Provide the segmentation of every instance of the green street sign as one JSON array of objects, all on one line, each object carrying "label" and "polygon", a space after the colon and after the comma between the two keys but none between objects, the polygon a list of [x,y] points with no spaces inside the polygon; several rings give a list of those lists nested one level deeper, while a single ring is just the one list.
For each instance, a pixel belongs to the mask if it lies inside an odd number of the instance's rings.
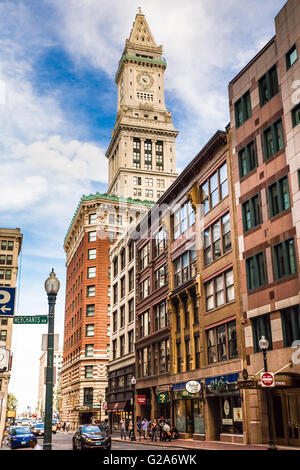
[{"label": "green street sign", "polygon": [[47,324],[48,322],[48,316],[37,316],[39,315],[32,316],[28,316],[30,315],[22,316],[18,315],[13,317],[13,323],[16,324]]}]

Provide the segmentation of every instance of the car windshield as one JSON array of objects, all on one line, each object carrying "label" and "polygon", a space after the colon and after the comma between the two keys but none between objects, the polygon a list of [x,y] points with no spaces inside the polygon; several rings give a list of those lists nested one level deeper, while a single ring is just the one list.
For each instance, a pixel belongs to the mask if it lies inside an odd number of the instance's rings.
[{"label": "car windshield", "polygon": [[101,426],[100,425],[94,426],[90,425],[92,426],[82,426],[82,428],[81,428],[83,433],[96,433],[103,432],[103,430]]},{"label": "car windshield", "polygon": [[13,433],[17,435],[27,434],[31,434],[30,428],[28,426],[24,426],[22,427],[18,427],[13,430]]}]

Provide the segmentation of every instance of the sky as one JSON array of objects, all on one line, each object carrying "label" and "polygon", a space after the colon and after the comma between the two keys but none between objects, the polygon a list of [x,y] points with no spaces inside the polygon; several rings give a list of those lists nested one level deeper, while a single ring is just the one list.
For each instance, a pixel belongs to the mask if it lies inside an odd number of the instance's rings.
[{"label": "sky", "polygon": [[[177,168],[179,172],[191,161],[217,129],[224,129],[229,121],[228,96],[228,83],[267,42],[274,34],[274,17],[284,4],[284,0],[192,0],[149,0],[145,3],[126,0],[0,0],[0,173],[2,181],[0,188],[0,227],[20,227],[24,237],[20,263],[16,314],[47,314],[48,309],[44,283],[53,266],[61,284],[56,309],[56,333],[60,333],[62,345],[65,296],[65,258],[63,240],[81,195],[106,191],[108,170],[105,154],[115,122],[117,98],[114,76],[137,11],[141,7],[157,44],[162,44],[167,65],[165,76],[166,104],[173,117],[174,126],[179,132],[176,143]],[[39,359],[41,355],[41,335],[47,332],[47,326],[27,325],[15,325],[13,332],[13,367],[9,390],[17,396],[20,412],[30,407],[34,410],[37,402]]]}]

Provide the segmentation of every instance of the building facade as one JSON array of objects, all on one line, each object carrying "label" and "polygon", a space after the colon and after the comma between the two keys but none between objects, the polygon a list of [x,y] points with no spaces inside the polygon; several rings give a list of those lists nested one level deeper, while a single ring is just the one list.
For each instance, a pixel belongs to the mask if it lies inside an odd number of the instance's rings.
[{"label": "building facade", "polygon": [[[14,229],[0,228],[0,287],[16,287],[17,283],[18,267],[18,258],[21,251],[23,234],[22,236],[19,228]],[[9,369],[2,372],[0,370],[0,442],[1,444],[6,421],[8,387],[10,379],[11,361],[10,362]],[[0,348],[3,348],[9,351],[10,356],[12,359],[11,350],[12,340],[13,318],[1,313],[0,318]]]},{"label": "building facade", "polygon": [[[59,349],[58,351],[54,351],[54,358],[53,363],[55,372],[53,392],[53,415],[56,416],[59,414],[59,409],[61,385],[61,375],[63,359],[63,350]],[[43,420],[45,412],[45,392],[46,388],[45,381],[45,371],[47,364],[47,352],[43,352],[40,358],[39,367],[38,395],[38,400],[37,405],[36,412],[39,418]]]},{"label": "building facade", "polygon": [[65,238],[66,263],[67,271],[63,366],[61,384],[61,406],[60,417],[62,421],[69,421],[73,427],[99,419],[100,413],[100,406],[104,403],[107,384],[107,365],[109,357],[110,335],[111,299],[110,284],[111,279],[109,251],[111,247],[117,238],[121,236],[128,225],[137,221],[147,210],[150,204],[139,200],[135,201],[97,193],[98,194],[82,197]]},{"label": "building facade", "polygon": [[106,155],[109,161],[109,184],[108,193],[125,197],[138,197],[144,200],[153,201],[157,200],[176,178],[175,141],[178,132],[174,130],[171,114],[166,108],[164,94],[164,74],[167,63],[162,57],[162,46],[157,46],[145,17],[140,10],[137,14],[129,37],[126,41],[115,79],[118,89],[117,113],[115,125]]},{"label": "building facade", "polygon": [[111,281],[112,291],[111,306],[112,304],[111,325],[110,358],[108,366],[108,376],[107,407],[109,418],[110,429],[114,430],[119,429],[121,419],[125,420],[127,425],[132,418],[133,406],[133,393],[131,381],[135,374],[135,355],[134,351],[135,333],[135,245],[133,240],[125,233],[113,246],[110,251],[111,267]]},{"label": "building facade", "polygon": [[258,341],[264,336],[268,341],[267,362],[269,371],[275,373],[275,389],[263,391],[259,381],[245,381],[247,408],[248,438],[250,443],[267,442],[269,438],[267,400],[271,409],[271,420],[276,444],[300,445],[300,368],[299,361],[293,359],[297,343],[300,339],[299,274],[300,193],[299,189],[300,147],[300,101],[299,88],[300,66],[298,58],[300,51],[300,3],[296,0],[289,0],[275,18],[275,35],[269,42],[229,84],[231,123],[232,160],[236,200],[239,252],[241,271],[242,305],[243,309],[247,372],[252,379],[259,378],[259,373],[264,370],[263,355]]}]

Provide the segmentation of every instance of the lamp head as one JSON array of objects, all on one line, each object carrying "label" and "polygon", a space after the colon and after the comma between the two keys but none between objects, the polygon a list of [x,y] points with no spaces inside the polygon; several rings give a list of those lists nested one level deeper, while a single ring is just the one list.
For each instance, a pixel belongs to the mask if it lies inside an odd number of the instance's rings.
[{"label": "lamp head", "polygon": [[134,376],[133,376],[131,380],[131,384],[134,385],[136,384],[136,380]]},{"label": "lamp head", "polygon": [[56,277],[54,270],[54,268],[53,267],[49,277],[45,282],[45,289],[48,295],[49,294],[57,294],[59,290],[60,286],[60,282]]},{"label": "lamp head", "polygon": [[260,340],[259,341],[259,346],[262,351],[266,351],[267,350],[269,346],[269,342],[268,341],[265,337],[266,336],[262,336]]}]

